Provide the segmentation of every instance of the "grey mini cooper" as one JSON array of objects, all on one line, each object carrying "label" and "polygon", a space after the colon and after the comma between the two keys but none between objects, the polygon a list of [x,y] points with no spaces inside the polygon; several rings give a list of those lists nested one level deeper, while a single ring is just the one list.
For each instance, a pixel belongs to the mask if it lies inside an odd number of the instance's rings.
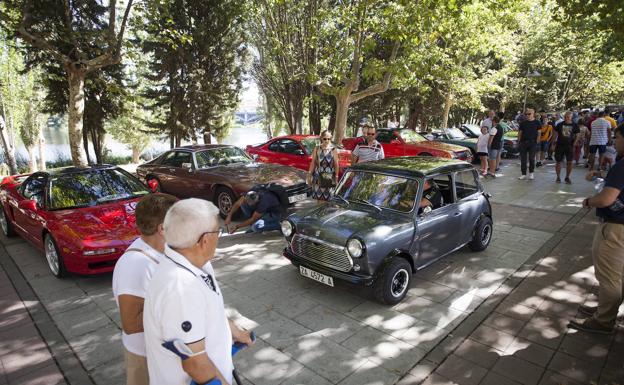
[{"label": "grey mini cooper", "polygon": [[[404,298],[410,285],[412,274],[437,260],[467,245],[474,251],[481,251],[487,248],[491,240],[493,231],[492,212],[488,194],[484,192],[477,173],[471,165],[462,161],[428,157],[400,157],[353,165],[342,177],[331,201],[306,211],[294,213],[281,223],[282,231],[288,243],[283,255],[299,268],[302,275],[332,287],[336,279],[357,285],[372,286],[374,295],[380,301],[387,304],[396,304]],[[422,199],[427,196],[431,201]]]}]

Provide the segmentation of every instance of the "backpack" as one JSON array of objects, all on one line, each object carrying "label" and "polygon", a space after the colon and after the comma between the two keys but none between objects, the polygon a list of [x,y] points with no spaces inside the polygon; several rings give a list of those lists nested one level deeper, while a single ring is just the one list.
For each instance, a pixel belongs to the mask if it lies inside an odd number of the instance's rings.
[{"label": "backpack", "polygon": [[280,203],[281,215],[284,216],[289,205],[288,194],[286,190],[282,185],[275,183],[270,183],[266,184],[260,184],[252,187],[249,191],[265,192],[269,192],[274,194],[278,199]]}]

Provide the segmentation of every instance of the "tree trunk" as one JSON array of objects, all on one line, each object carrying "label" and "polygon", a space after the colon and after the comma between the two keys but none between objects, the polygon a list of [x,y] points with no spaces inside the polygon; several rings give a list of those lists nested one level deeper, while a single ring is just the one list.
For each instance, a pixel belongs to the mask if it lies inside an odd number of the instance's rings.
[{"label": "tree trunk", "polygon": [[45,139],[42,131],[40,131],[38,141],[39,163],[39,169],[42,171],[46,170],[45,148]]},{"label": "tree trunk", "polygon": [[322,130],[321,126],[320,103],[316,100],[314,98],[310,98],[308,105],[308,113],[310,129],[310,135],[319,135]]},{"label": "tree trunk", "polygon": [[140,156],[141,150],[139,146],[133,145],[132,148],[132,163],[136,164],[140,163]]},{"label": "tree trunk", "polygon": [[211,144],[211,134],[209,130],[207,130],[203,132],[203,136],[204,144]]},{"label": "tree trunk", "polygon": [[0,114],[0,137],[2,141],[2,145],[4,152],[5,163],[7,163],[11,175],[15,175],[18,173],[15,155],[15,149],[9,140],[7,129],[3,115]]},{"label": "tree trunk", "polygon": [[27,150],[29,158],[28,165],[29,163],[29,172],[33,173],[37,171],[37,165],[35,153],[35,145],[27,146]]},{"label": "tree trunk", "polygon": [[335,98],[331,98],[331,109],[330,116],[327,129],[331,132],[335,132],[336,122],[336,102]]},{"label": "tree trunk", "polygon": [[[88,164],[92,164],[89,151],[88,129],[83,129],[82,134],[83,147],[85,152],[86,157]],[[95,140],[94,142],[94,147],[95,145]]]},{"label": "tree trunk", "polygon": [[66,69],[69,81],[69,122],[68,126],[69,136],[69,141],[72,159],[74,166],[88,166],[86,153],[81,145],[83,125],[83,119],[85,103],[84,86],[85,74],[83,70],[72,65],[67,65]]},{"label": "tree trunk", "polygon": [[349,96],[347,95],[339,95],[335,97],[336,101],[336,118],[335,125],[334,138],[336,143],[340,143],[344,137],[347,124],[348,114],[348,110],[350,105]]},{"label": "tree trunk", "polygon": [[448,127],[448,120],[450,111],[452,104],[452,95],[450,91],[446,93],[445,97],[445,101],[443,113],[442,118],[442,126],[441,124],[442,129],[446,131]]},{"label": "tree trunk", "polygon": [[265,131],[267,135],[267,139],[271,140],[273,136],[272,119],[273,114],[272,111],[273,106],[270,104],[268,98],[264,94],[263,101],[265,114],[264,121]]}]

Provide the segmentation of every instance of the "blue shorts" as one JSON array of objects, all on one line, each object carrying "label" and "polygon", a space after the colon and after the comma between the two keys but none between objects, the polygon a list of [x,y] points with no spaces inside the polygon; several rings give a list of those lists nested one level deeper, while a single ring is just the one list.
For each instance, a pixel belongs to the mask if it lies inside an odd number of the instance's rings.
[{"label": "blue shorts", "polygon": [[500,151],[499,149],[490,149],[489,152],[489,159],[492,160],[496,160]]},{"label": "blue shorts", "polygon": [[540,142],[538,146],[538,151],[545,152],[547,152],[550,145],[550,142],[548,141],[546,142]]},{"label": "blue shorts", "polygon": [[606,145],[590,145],[589,148],[589,153],[594,155],[597,149],[599,153],[599,155],[603,155],[606,151]]}]

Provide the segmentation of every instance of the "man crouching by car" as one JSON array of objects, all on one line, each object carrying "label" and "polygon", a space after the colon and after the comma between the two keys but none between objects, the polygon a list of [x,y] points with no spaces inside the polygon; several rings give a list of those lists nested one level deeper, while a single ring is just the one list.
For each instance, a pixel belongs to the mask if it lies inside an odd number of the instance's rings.
[{"label": "man crouching by car", "polygon": [[[254,344],[249,333],[240,329],[226,317],[223,297],[210,261],[214,258],[220,232],[218,216],[220,211],[210,202],[193,198],[180,201],[173,205],[167,213],[164,221],[165,247],[165,256],[154,274],[149,286],[145,303],[144,322],[147,359],[151,385],[188,385],[192,380],[199,384],[205,384],[217,378],[223,385],[233,383],[232,343]],[[174,343],[188,353],[184,357],[176,355],[162,344]]]},{"label": "man crouching by car", "polygon": [[233,205],[228,215],[225,220],[225,225],[229,226],[232,220],[232,215],[236,213],[240,208],[246,220],[230,229],[229,233],[233,233],[239,229],[250,226],[250,229],[246,232],[262,232],[280,230],[280,220],[285,209],[280,201],[279,197],[273,192],[267,189],[253,187],[255,188],[239,198]]}]

